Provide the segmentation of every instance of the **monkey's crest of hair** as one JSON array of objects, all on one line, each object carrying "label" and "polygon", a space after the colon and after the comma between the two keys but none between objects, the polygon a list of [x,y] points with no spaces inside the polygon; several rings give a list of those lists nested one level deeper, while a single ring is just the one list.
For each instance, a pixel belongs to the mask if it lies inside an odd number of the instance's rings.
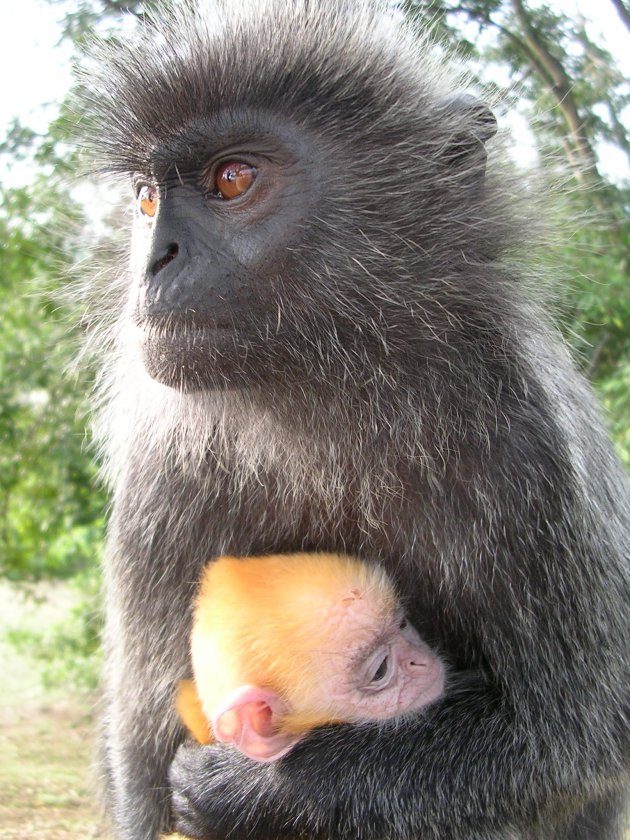
[{"label": "monkey's crest of hair", "polygon": [[[201,123],[204,116],[249,108],[291,115],[297,124],[314,127],[321,136],[338,142],[338,116],[353,124],[351,147],[362,134],[372,135],[376,147],[381,129],[388,132],[391,141],[410,114],[419,115],[438,98],[466,81],[463,73],[455,80],[436,50],[430,52],[427,39],[400,25],[383,2],[363,0],[324,2],[265,0],[255,3],[244,0],[204,3],[168,3],[131,38],[94,45],[91,63],[83,67],[84,101],[92,117],[91,136],[97,169],[125,173],[144,170],[157,141],[169,141],[184,129]],[[140,78],[151,91],[150,99],[138,82]]]},{"label": "monkey's crest of hair", "polygon": [[[315,141],[323,161],[321,197],[307,234],[291,250],[301,275],[280,279],[276,323],[290,326],[300,344],[265,342],[266,368],[279,373],[257,386],[255,369],[246,389],[231,381],[225,391],[180,392],[151,380],[139,359],[137,332],[118,300],[97,332],[97,341],[110,346],[102,381],[100,434],[113,476],[125,469],[139,429],[149,452],[169,449],[175,462],[196,476],[209,451],[229,453],[235,499],[245,481],[270,464],[283,463],[292,488],[308,486],[327,510],[334,511],[346,492],[348,466],[369,451],[373,481],[354,489],[368,520],[379,521],[378,500],[401,493],[398,471],[389,466],[382,436],[399,443],[396,456],[423,463],[427,473],[439,473],[453,444],[452,429],[465,423],[472,446],[484,448],[499,407],[500,376],[489,380],[488,365],[500,368],[514,332],[529,329],[532,305],[522,269],[512,270],[530,223],[517,214],[509,176],[497,161],[484,173],[485,154],[470,154],[471,142],[481,151],[468,110],[449,106],[449,97],[466,87],[469,79],[449,66],[440,50],[416,34],[384,4],[365,1],[329,3],[267,1],[217,3],[198,9],[191,4],[175,4],[124,43],[95,46],[94,65],[84,77],[82,100],[97,169],[114,174],[151,173],[152,153],[168,148],[183,131],[204,136],[205,121],[252,113],[278,116]],[[127,273],[118,260],[118,287],[127,285]],[[259,338],[274,327],[262,323]]]}]

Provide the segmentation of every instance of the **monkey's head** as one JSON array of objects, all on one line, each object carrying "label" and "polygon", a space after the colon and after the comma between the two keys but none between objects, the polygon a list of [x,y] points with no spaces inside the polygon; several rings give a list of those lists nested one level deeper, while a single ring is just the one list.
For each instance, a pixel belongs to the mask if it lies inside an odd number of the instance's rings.
[{"label": "monkey's head", "polygon": [[[95,116],[95,144],[105,169],[128,176],[135,196],[127,317],[134,326],[147,372],[159,382],[186,390],[217,388],[358,381],[399,367],[401,357],[427,359],[433,344],[472,317],[482,297],[472,266],[494,260],[505,239],[489,226],[484,144],[497,128],[491,112],[472,97],[453,95],[461,80],[449,80],[438,58],[379,7],[363,3],[270,2],[226,3],[202,12],[180,8],[147,25],[138,38],[100,49],[97,74],[88,81],[89,106]],[[399,26],[394,38],[384,31]],[[502,215],[494,204],[496,225]]]}]

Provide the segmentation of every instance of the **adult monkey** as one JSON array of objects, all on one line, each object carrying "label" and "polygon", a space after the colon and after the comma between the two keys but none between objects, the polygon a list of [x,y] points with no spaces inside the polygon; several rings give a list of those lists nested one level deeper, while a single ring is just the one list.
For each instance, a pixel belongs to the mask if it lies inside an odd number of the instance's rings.
[{"label": "adult monkey", "polygon": [[[121,838],[149,840],[169,824],[168,768],[179,827],[192,836],[257,840],[288,838],[457,840],[617,838],[620,832],[630,758],[628,492],[590,397],[511,256],[520,243],[524,224],[514,214],[505,177],[494,165],[485,173],[485,143],[496,130],[491,112],[471,98],[456,95],[460,82],[386,12],[358,3],[271,2],[229,3],[205,19],[187,10],[172,12],[137,41],[104,50],[88,95],[106,168],[133,176],[136,200],[130,268],[119,266],[125,290],[118,317],[105,420],[116,487],[108,550],[108,663],[105,753],[112,811]],[[227,748],[182,746],[172,760],[182,736],[172,708],[175,684],[188,675],[188,625],[195,584],[209,556],[335,550],[380,559],[405,597],[413,624],[459,668],[483,675],[464,693],[446,698],[422,717],[393,726],[342,726],[316,732],[276,765],[257,765]]]}]

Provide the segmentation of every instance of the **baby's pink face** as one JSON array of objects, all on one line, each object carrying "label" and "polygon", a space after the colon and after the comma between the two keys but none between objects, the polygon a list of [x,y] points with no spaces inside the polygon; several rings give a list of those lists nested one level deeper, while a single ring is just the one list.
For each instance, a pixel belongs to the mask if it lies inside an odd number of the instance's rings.
[{"label": "baby's pink face", "polygon": [[441,659],[424,641],[399,610],[386,615],[365,597],[356,592],[356,597],[347,599],[328,617],[332,643],[329,650],[321,652],[316,671],[320,677],[312,698],[313,707],[324,709],[330,707],[331,717],[351,721],[382,720],[419,709],[437,700],[444,692],[445,668]]}]

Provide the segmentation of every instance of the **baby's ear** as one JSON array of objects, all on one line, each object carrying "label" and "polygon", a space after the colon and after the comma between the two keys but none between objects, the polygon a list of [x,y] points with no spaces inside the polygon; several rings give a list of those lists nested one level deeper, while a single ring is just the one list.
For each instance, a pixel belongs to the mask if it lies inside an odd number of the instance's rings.
[{"label": "baby's ear", "polygon": [[213,716],[212,727],[216,740],[234,744],[243,754],[254,760],[261,762],[271,762],[285,755],[303,736],[290,734],[282,731],[281,720],[288,710],[287,705],[276,692],[255,686],[245,685],[237,688],[228,694]]}]

